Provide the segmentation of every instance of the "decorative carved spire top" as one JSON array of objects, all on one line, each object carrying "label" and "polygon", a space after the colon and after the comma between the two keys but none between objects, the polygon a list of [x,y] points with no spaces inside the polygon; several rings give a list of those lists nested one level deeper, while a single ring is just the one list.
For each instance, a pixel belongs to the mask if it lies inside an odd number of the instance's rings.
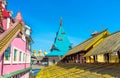
[{"label": "decorative carved spire top", "polygon": [[60,26],[62,26],[62,16],[60,19]]},{"label": "decorative carved spire top", "polygon": [[22,18],[21,12],[19,11],[16,16],[16,19],[20,21],[21,23],[23,21]]}]

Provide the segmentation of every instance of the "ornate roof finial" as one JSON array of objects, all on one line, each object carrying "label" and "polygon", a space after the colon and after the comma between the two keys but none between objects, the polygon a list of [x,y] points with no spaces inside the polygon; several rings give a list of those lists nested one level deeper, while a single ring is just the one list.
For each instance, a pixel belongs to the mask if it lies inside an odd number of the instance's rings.
[{"label": "ornate roof finial", "polygon": [[62,26],[62,16],[60,19],[60,26]]},{"label": "ornate roof finial", "polygon": [[23,21],[22,18],[21,12],[19,11],[16,16],[16,19],[20,21],[21,23]]}]

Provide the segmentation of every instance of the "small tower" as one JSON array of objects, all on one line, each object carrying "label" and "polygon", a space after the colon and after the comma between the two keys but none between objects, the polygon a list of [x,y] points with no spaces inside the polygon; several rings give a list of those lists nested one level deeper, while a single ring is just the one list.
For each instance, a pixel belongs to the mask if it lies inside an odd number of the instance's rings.
[{"label": "small tower", "polygon": [[39,56],[43,56],[43,54],[42,50],[39,50],[38,55]]},{"label": "small tower", "polygon": [[33,50],[33,55],[36,56],[36,50]]},{"label": "small tower", "polygon": [[[52,45],[50,53],[49,53],[45,56],[49,56],[47,57],[51,59],[48,59],[52,61],[50,62],[56,63],[61,59],[58,59],[62,56],[63,56],[71,49],[71,45],[72,45],[69,40],[68,41],[67,35],[64,30],[62,23],[62,18],[60,18],[60,26],[58,32],[57,31],[56,35],[53,45]],[[55,60],[55,58],[56,58],[56,59]]]},{"label": "small tower", "polygon": [[23,35],[22,34],[22,39],[25,40],[25,33],[26,35],[25,30],[26,28],[22,18],[22,15],[20,11],[19,11],[16,16],[15,19],[15,21],[20,23],[23,24],[22,27],[22,31],[21,31]]}]

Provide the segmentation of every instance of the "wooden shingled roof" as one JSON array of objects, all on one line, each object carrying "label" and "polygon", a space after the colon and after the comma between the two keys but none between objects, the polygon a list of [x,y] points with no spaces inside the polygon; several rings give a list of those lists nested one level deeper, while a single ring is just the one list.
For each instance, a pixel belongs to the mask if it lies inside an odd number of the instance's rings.
[{"label": "wooden shingled roof", "polygon": [[114,33],[107,37],[97,46],[92,49],[87,53],[86,54],[84,57],[89,56],[95,55],[108,53],[115,52],[119,51],[120,49],[120,31],[119,31],[115,33]]},{"label": "wooden shingled roof", "polygon": [[105,35],[109,33],[107,30],[107,29],[101,32],[96,36],[89,39],[78,45],[74,47],[68,52],[67,53],[65,56],[66,56],[77,53],[82,51],[86,51],[92,46],[101,38]]}]

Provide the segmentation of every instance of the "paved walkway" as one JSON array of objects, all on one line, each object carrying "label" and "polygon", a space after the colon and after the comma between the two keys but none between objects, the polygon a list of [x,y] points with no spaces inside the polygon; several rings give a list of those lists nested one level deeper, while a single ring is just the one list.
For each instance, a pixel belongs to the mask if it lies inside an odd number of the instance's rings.
[{"label": "paved walkway", "polygon": [[39,65],[35,64],[37,65],[32,65],[32,71],[35,73],[30,73],[30,78],[35,78],[35,77],[39,70],[37,69],[42,69],[46,66],[40,65]]},{"label": "paved walkway", "polygon": [[32,65],[32,69],[41,69],[45,67],[46,66],[40,65]]},{"label": "paved walkway", "polygon": [[120,78],[120,64],[58,64],[60,65],[55,65],[43,68],[38,74],[36,77],[37,78]]}]

